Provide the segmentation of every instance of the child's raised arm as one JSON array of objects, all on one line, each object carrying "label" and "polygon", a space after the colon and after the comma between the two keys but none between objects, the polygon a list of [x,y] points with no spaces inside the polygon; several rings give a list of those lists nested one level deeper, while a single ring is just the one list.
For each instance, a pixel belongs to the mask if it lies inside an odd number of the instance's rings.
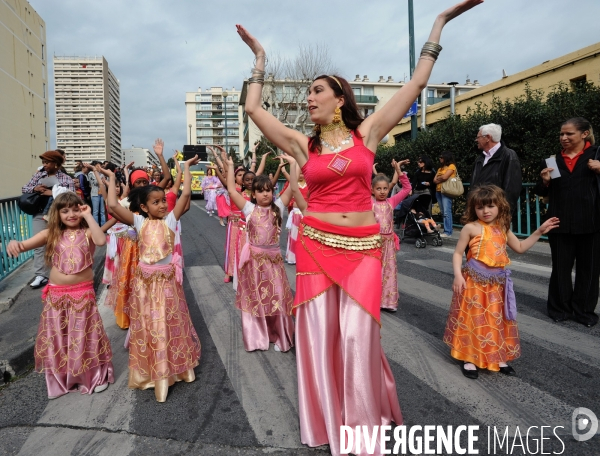
[{"label": "child's raised arm", "polygon": [[17,258],[19,254],[33,249],[41,247],[47,244],[48,236],[48,229],[44,229],[30,238],[22,241],[11,240],[7,246],[6,249],[8,255]]},{"label": "child's raised arm", "polygon": [[223,152],[221,157],[223,161],[227,167],[227,189],[231,200],[241,211],[247,202],[242,195],[238,193],[235,184],[235,179],[234,164],[233,159]]},{"label": "child's raised arm", "polygon": [[102,171],[109,179],[109,184],[108,197],[107,201],[110,210],[119,221],[128,225],[132,226],[134,223],[134,218],[133,213],[129,210],[125,208],[120,205],[117,199],[116,192],[116,178],[113,172],[104,168]]},{"label": "child's raised arm", "polygon": [[509,229],[507,236],[507,243],[510,248],[517,253],[524,253],[528,250],[539,240],[542,235],[559,226],[559,219],[556,217],[552,217],[545,222],[530,236],[521,242]]},{"label": "child's raised arm", "polygon": [[178,160],[174,160],[175,164],[176,172],[176,178],[175,178],[173,186],[170,191],[176,194],[177,195],[179,191],[183,177],[183,172],[180,165]]},{"label": "child's raised arm", "polygon": [[412,187],[406,173],[402,171],[401,166],[404,163],[408,162],[408,160],[404,160],[399,162],[392,160],[392,165],[395,169],[395,173],[394,175],[397,182],[398,178],[401,181],[402,187],[401,191],[396,194],[389,199],[390,204],[394,208],[410,194]]},{"label": "child's raised arm", "polygon": [[105,233],[116,224],[118,220],[113,216],[112,217],[112,218],[105,223],[105,224],[100,227],[103,232]]},{"label": "child's raised arm", "polygon": [[256,173],[257,176],[263,174],[266,164],[266,160],[271,151],[268,151],[262,155],[260,164]]},{"label": "child's raised arm", "polygon": [[178,221],[182,215],[186,212],[186,207],[190,201],[191,197],[191,178],[190,167],[198,163],[199,159],[196,154],[194,157],[186,161],[184,167],[184,183],[182,192],[173,210],[173,214]]},{"label": "child's raised arm", "polygon": [[[87,233],[91,236],[92,240],[96,246],[102,246],[106,244],[106,238],[105,234],[102,230],[93,216],[90,206],[84,204],[79,206],[82,216],[86,221],[88,225]],[[116,191],[113,187],[112,192]]]},{"label": "child's raised arm", "polygon": [[[289,187],[295,200],[297,206],[301,212],[305,211],[307,207],[307,203],[299,189],[298,182],[299,168],[295,159],[289,155],[285,154],[282,154],[285,159],[290,163],[290,173],[287,177],[289,182]],[[284,204],[286,206],[290,203],[288,202]]]}]

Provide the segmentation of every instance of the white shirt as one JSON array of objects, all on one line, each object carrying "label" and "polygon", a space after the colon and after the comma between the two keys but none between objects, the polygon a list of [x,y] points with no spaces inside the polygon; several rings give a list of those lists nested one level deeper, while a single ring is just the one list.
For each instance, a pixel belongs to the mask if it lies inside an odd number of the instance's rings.
[{"label": "white shirt", "polygon": [[485,157],[484,160],[483,166],[485,166],[492,156],[498,151],[501,146],[501,143],[497,143],[496,145],[489,150],[487,151],[483,151],[484,157]]}]

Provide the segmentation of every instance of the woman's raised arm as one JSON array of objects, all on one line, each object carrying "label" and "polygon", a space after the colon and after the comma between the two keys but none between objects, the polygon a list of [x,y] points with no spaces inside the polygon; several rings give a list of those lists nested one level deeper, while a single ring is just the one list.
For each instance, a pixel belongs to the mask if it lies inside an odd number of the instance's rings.
[{"label": "woman's raised arm", "polygon": [[249,80],[245,108],[246,111],[253,121],[267,138],[279,148],[297,159],[302,166],[308,159],[308,142],[307,137],[300,132],[287,127],[262,107],[262,88],[264,83],[266,55],[264,49],[257,39],[250,34],[244,27],[236,24],[237,31],[241,38],[250,48],[254,54],[256,64],[252,71],[252,76]]},{"label": "woman's raised arm", "polygon": [[441,47],[438,44],[440,40],[442,29],[451,20],[483,2],[483,0],[466,0],[457,4],[438,15],[431,30],[428,41],[424,46],[411,80],[407,83],[380,109],[372,114],[360,125],[359,130],[363,136],[365,145],[371,150],[375,151],[380,141],[397,125],[426,86]]}]

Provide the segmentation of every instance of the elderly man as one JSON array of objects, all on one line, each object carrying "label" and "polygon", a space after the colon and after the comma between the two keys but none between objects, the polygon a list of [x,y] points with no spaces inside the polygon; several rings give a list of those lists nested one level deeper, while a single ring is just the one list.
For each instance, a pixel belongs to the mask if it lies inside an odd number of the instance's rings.
[{"label": "elderly man", "polygon": [[476,160],[474,166],[470,183],[472,189],[479,185],[492,184],[502,188],[505,192],[513,214],[515,214],[517,207],[517,203],[522,187],[522,178],[520,161],[515,151],[508,148],[501,142],[502,129],[500,125],[494,124],[489,124],[481,126],[476,137],[477,146],[483,153]]}]

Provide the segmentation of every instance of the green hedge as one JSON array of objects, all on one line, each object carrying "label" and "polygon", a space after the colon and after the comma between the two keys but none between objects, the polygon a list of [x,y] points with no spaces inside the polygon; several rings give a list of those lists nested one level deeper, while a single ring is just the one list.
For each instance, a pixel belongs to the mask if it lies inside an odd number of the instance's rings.
[{"label": "green hedge", "polygon": [[392,170],[390,163],[392,159],[411,158],[410,170],[415,170],[417,158],[421,155],[430,155],[437,167],[439,154],[445,150],[450,150],[454,155],[460,175],[464,182],[469,182],[474,161],[479,153],[475,144],[475,138],[480,126],[489,123],[495,123],[501,125],[503,129],[502,141],[519,155],[523,172],[523,182],[537,182],[541,159],[560,152],[559,135],[561,123],[571,117],[585,117],[596,129],[598,138],[600,123],[600,87],[587,83],[580,84],[575,87],[562,83],[551,88],[550,92],[546,95],[543,90],[532,90],[527,85],[523,94],[511,100],[494,99],[489,106],[479,102],[464,115],[450,116],[446,119],[435,124],[425,131],[420,131],[415,141],[410,141],[410,133],[391,146],[380,146],[377,151],[378,170],[391,176]]}]

